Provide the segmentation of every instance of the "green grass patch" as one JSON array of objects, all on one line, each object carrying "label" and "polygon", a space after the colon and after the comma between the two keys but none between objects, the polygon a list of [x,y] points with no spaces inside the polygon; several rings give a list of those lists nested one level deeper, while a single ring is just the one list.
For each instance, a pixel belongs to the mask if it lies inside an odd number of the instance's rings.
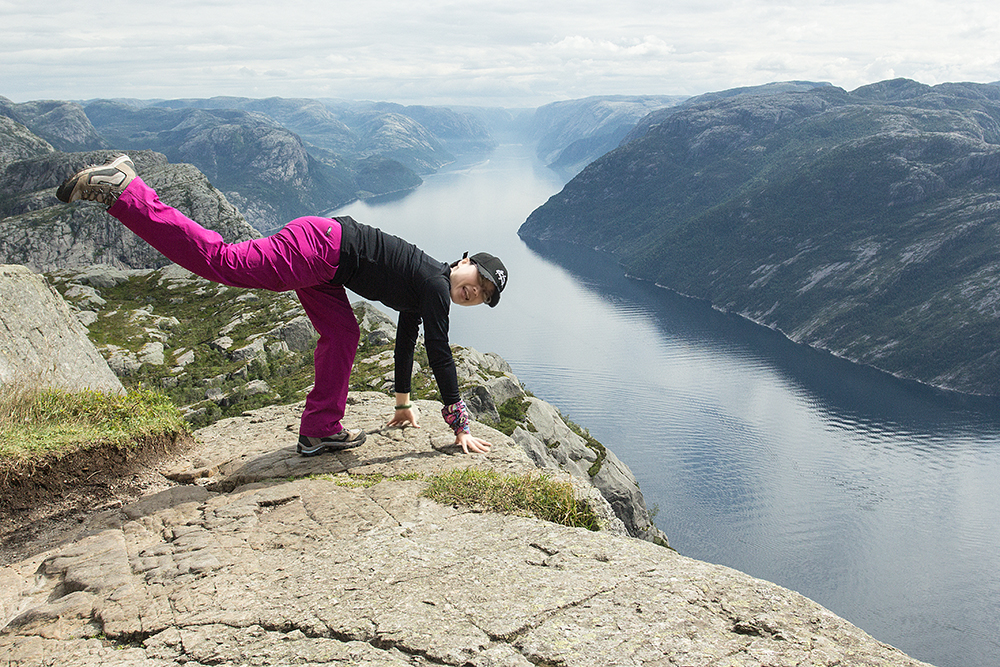
[{"label": "green grass patch", "polygon": [[575,498],[571,484],[553,479],[544,473],[538,474],[510,475],[477,468],[454,470],[430,478],[428,488],[421,494],[440,503],[476,507],[507,514],[533,516],[540,519],[572,527],[581,527],[596,531],[600,529],[599,519],[588,504]]},{"label": "green grass patch", "polygon": [[314,479],[319,479],[331,481],[339,486],[349,488],[369,488],[387,480],[392,481],[403,481],[418,480],[423,478],[423,474],[418,472],[412,472],[399,475],[387,476],[379,473],[367,474],[353,474],[347,473],[314,475],[309,478]]},{"label": "green grass patch", "polygon": [[110,445],[127,448],[136,446],[151,439],[188,433],[188,428],[171,400],[162,394],[143,389],[134,390],[124,395],[109,394],[93,391],[69,392],[44,388],[7,386],[0,391],[0,460],[12,463],[35,461],[53,456],[57,457],[98,446]]}]

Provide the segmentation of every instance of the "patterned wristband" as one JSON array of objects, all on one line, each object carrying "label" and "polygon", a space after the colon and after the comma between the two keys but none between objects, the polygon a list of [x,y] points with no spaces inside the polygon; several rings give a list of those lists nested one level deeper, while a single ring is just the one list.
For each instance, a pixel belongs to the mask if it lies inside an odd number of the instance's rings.
[{"label": "patterned wristband", "polygon": [[458,402],[444,407],[442,413],[444,419],[452,429],[456,435],[463,433],[470,433],[470,425],[471,419],[466,404],[461,398]]}]

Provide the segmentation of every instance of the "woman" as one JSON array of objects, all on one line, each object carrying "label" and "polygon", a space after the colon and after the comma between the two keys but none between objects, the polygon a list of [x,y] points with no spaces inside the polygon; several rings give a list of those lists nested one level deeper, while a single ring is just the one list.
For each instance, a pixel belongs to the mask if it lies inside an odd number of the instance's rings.
[{"label": "woman", "polygon": [[496,307],[507,280],[507,270],[499,259],[484,252],[448,265],[434,260],[408,242],[348,218],[299,217],[273,236],[232,244],[167,205],[137,176],[131,158],[122,154],[103,165],[86,168],[63,182],[56,195],[63,202],[86,200],[105,204],[109,213],[175,263],[206,279],[232,286],[282,291],[294,289],[319,336],[315,353],[315,383],[307,398],[300,426],[297,450],[303,457],[359,446],[365,439],[365,432],[343,428],[349,379],[361,334],[344,288],[399,311],[395,352],[396,409],[388,424],[420,426],[410,401],[413,354],[421,321],[429,360],[445,406],[441,412],[464,452],[487,453],[492,444],[471,435],[469,413],[459,393],[455,366],[448,340],[449,304],[469,306],[485,303]]}]

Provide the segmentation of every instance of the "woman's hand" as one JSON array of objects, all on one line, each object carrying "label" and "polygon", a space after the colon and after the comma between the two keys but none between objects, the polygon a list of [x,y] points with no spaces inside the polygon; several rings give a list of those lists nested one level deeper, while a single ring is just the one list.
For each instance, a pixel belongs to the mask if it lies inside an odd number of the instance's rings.
[{"label": "woman's hand", "polygon": [[399,409],[395,410],[394,415],[388,423],[387,426],[403,426],[409,423],[409,425],[415,428],[420,428],[418,421],[418,416],[414,407],[403,409]]},{"label": "woman's hand", "polygon": [[403,426],[408,423],[415,428],[420,428],[418,421],[418,413],[416,407],[411,405],[409,393],[401,393],[397,392],[395,396],[396,400],[395,406],[407,406],[402,408],[397,407],[391,419],[386,426]]},{"label": "woman's hand", "polygon": [[492,444],[482,439],[477,438],[466,432],[461,432],[456,435],[455,444],[460,445],[465,453],[489,453]]}]

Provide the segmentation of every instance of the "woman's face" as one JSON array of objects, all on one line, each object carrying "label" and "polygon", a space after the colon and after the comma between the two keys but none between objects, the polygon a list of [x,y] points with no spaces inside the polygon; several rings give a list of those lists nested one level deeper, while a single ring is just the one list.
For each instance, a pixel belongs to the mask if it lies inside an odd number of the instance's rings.
[{"label": "woman's face", "polygon": [[477,305],[487,302],[490,298],[495,287],[492,283],[481,275],[476,265],[469,258],[464,258],[452,269],[450,278],[451,286],[451,299],[456,305],[471,306]]}]

